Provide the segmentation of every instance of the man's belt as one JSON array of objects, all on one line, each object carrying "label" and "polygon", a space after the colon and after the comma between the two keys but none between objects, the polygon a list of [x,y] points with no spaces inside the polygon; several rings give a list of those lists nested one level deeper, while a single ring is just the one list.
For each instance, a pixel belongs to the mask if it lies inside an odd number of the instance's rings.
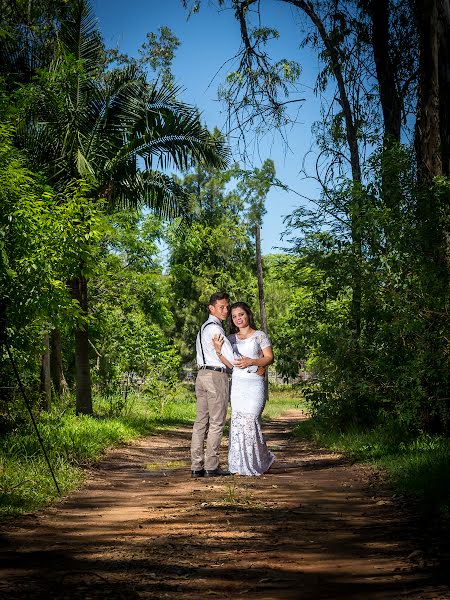
[{"label": "man's belt", "polygon": [[205,365],[200,365],[199,367],[198,365],[198,370],[210,370],[220,372],[231,373],[231,370],[225,367],[221,367]]}]

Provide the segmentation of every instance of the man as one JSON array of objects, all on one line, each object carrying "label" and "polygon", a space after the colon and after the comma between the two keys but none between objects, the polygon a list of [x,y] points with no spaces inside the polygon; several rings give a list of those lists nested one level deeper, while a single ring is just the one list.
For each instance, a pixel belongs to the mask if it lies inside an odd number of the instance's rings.
[{"label": "man", "polygon": [[[226,419],[229,396],[229,372],[220,360],[215,351],[212,339],[217,335],[225,335],[221,322],[227,318],[229,309],[229,295],[224,292],[216,292],[211,297],[209,303],[209,317],[202,326],[197,336],[196,345],[198,372],[195,386],[197,401],[197,409],[196,418],[193,428],[191,447],[192,470],[191,477],[203,477],[226,476],[229,472],[221,469],[219,465],[219,449]],[[231,345],[224,345],[223,353],[229,362],[233,362]],[[203,449],[206,436],[206,450]]]}]

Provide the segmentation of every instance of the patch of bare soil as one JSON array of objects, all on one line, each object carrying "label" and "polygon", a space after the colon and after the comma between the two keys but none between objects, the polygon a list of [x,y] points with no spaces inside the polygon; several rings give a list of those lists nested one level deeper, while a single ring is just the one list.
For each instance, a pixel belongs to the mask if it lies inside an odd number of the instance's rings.
[{"label": "patch of bare soil", "polygon": [[[303,417],[299,411],[293,411],[263,427],[269,444],[278,458],[270,473],[259,478],[235,477],[191,479],[189,468],[190,429],[186,428],[146,438],[133,445],[111,451],[94,469],[86,485],[53,507],[5,523],[0,531],[0,599],[5,600],[98,600],[245,598],[260,600],[373,599],[406,599],[423,600],[450,598],[450,593],[440,570],[427,562],[422,527],[414,522],[413,515],[384,486],[375,472],[349,463],[343,457],[316,448],[291,436],[292,427]],[[223,441],[224,465],[227,440]]]}]

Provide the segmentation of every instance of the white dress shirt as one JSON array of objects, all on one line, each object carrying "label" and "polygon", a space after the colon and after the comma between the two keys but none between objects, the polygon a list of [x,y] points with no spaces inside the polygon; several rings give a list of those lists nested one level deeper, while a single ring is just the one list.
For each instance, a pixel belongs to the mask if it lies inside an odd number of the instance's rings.
[{"label": "white dress shirt", "polygon": [[[224,368],[225,366],[217,355],[212,340],[214,336],[221,334],[224,336],[224,342],[221,351],[225,358],[233,365],[233,351],[230,343],[226,336],[221,322],[217,317],[210,315],[206,322],[202,326],[197,336],[196,342],[197,364],[199,368],[206,365],[216,367],[220,367]],[[201,345],[200,342],[200,335],[201,337]]]}]

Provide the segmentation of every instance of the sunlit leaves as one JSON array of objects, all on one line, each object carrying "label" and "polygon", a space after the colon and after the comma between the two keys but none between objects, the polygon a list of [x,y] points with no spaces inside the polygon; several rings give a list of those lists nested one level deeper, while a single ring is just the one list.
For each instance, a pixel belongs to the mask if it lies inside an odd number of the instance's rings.
[{"label": "sunlit leaves", "polygon": [[155,375],[159,378],[176,377],[180,361],[167,334],[173,323],[173,316],[169,308],[170,296],[169,279],[163,273],[158,255],[160,251],[157,242],[161,234],[162,223],[152,214],[143,215],[140,211],[124,210],[110,216],[103,216],[100,241],[95,251],[96,268],[90,279],[90,295],[92,318],[90,322],[91,338],[101,357],[93,377],[104,394],[116,393],[127,377],[142,378]]},{"label": "sunlit leaves", "polygon": [[88,189],[85,184],[72,183],[58,194],[45,186],[39,178],[24,167],[19,154],[11,147],[7,130],[2,126],[0,145],[0,200],[3,208],[0,223],[1,260],[0,281],[2,292],[11,302],[8,312],[8,323],[14,343],[20,341],[20,346],[37,343],[30,334],[29,340],[20,334],[23,327],[41,328],[54,326],[64,319],[69,320],[78,318],[79,310],[68,297],[65,281],[77,271],[80,259],[88,270],[91,266],[89,245],[98,238],[98,218],[86,196]]},{"label": "sunlit leaves", "polygon": [[161,73],[162,81],[169,84],[173,82],[173,76],[171,72],[171,65],[175,56],[175,52],[180,45],[180,41],[167,26],[158,27],[158,34],[151,32],[147,34],[147,41],[143,44],[139,50],[140,57],[140,63],[143,65],[148,64],[159,75]]}]

